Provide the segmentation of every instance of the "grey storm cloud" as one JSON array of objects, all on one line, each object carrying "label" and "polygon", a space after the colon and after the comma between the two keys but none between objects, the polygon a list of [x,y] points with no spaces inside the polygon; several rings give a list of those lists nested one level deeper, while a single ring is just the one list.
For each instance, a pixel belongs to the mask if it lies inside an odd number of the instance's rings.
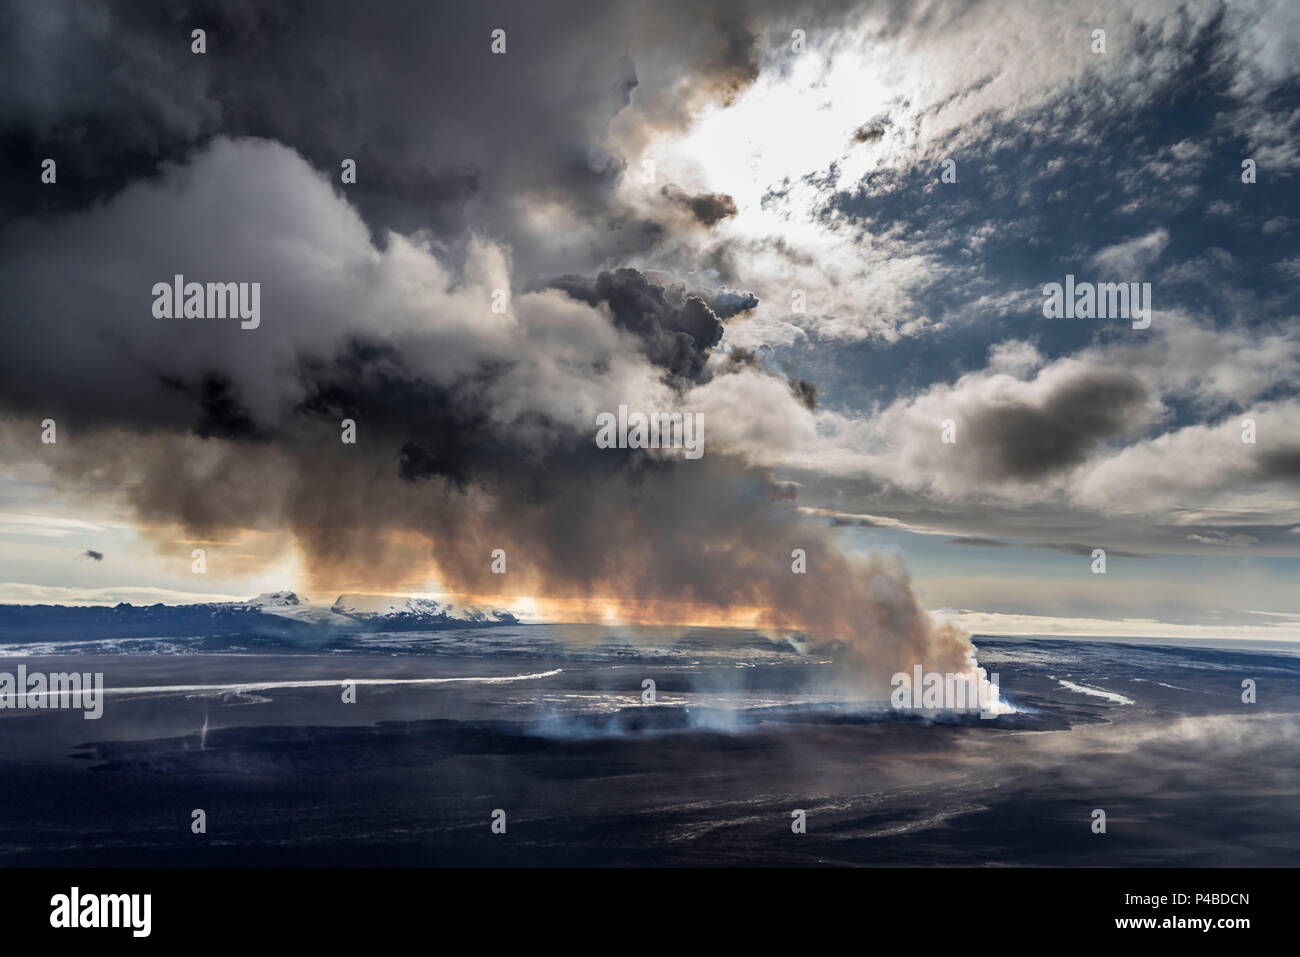
[{"label": "grey storm cloud", "polygon": [[[664,226],[621,206],[612,195],[627,162],[605,144],[609,123],[637,97],[646,130],[685,126],[709,104],[729,102],[757,78],[759,37],[744,3],[729,3],[703,19],[689,1],[610,5],[564,0],[543,6],[519,0],[473,6],[400,0],[374,8],[340,0],[293,2],[271,7],[248,0],[137,3],[94,8],[72,3],[5,0],[0,53],[0,206],[6,216],[49,216],[85,208],[201,148],[215,136],[272,138],[298,151],[315,167],[337,173],[345,157],[357,161],[357,179],[348,192],[382,246],[386,230],[426,230],[455,243],[468,227],[511,238],[517,268],[527,275],[555,274],[567,268],[593,269],[654,247],[665,239]],[[562,202],[574,217],[605,232],[607,242],[583,248],[581,262],[557,259],[550,237],[522,228],[517,206],[532,197]],[[705,194],[684,200],[694,216],[710,225],[728,214],[729,198]],[[47,156],[58,161],[59,189],[28,189],[29,174]],[[206,29],[208,53],[192,54],[189,33],[195,27]],[[491,30],[507,29],[507,54],[490,52]]]},{"label": "grey storm cloud", "polygon": [[1281,448],[1266,450],[1259,457],[1259,470],[1262,477],[1284,479],[1293,481],[1300,480],[1300,445],[1291,445]]},{"label": "grey storm cloud", "polygon": [[1024,481],[1045,477],[1083,462],[1100,443],[1124,433],[1149,398],[1148,389],[1138,376],[1123,370],[1089,369],[1059,384],[1039,402],[1007,400],[980,404],[964,410],[965,437],[972,445],[979,467],[1001,476]]}]

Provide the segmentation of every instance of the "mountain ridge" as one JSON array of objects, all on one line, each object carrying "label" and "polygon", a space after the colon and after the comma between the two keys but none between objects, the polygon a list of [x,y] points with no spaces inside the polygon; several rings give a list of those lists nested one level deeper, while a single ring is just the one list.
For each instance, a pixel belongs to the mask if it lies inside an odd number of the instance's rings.
[{"label": "mountain ridge", "polygon": [[329,636],[390,631],[416,631],[519,624],[518,618],[506,609],[470,607],[461,608],[432,599],[342,593],[331,605],[312,604],[291,591],[275,591],[240,601],[137,605],[126,602],[110,605],[0,605],[0,642],[41,639],[95,639],[125,637],[178,637],[237,633],[281,638]]}]

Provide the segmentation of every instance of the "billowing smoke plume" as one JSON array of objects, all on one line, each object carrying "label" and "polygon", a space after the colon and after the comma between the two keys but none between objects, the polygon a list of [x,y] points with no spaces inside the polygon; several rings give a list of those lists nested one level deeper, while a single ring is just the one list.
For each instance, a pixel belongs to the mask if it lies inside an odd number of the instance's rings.
[{"label": "billowing smoke plume", "polygon": [[[208,32],[208,54],[191,54],[187,26],[164,3],[102,12],[17,4],[6,34],[0,136],[6,142],[0,277],[9,304],[0,367],[0,437],[6,463],[39,463],[65,495],[97,504],[122,498],[164,555],[183,538],[211,543],[210,574],[221,574],[223,543],[253,534],[297,554],[311,591],[378,590],[432,580],[462,596],[528,597],[563,618],[640,623],[739,623],[834,645],[874,694],[899,670],[967,671],[972,648],[964,635],[930,621],[894,562],[842,554],[828,528],[806,521],[789,491],[727,437],[741,431],[753,441],[811,430],[816,388],[762,366],[716,356],[727,328],[759,304],[725,268],[687,282],[626,267],[682,229],[703,241],[738,212],[730,195],[658,186],[653,204],[629,205],[616,188],[629,170],[617,147],[689,127],[699,111],[733,102],[758,76],[762,39],[738,4],[706,22],[689,2],[622,8],[516,3],[478,13],[421,3],[384,18],[346,3],[301,4],[273,12],[251,3],[190,5]],[[596,447],[596,416],[623,406],[646,413],[703,413],[704,455]],[[151,309],[152,289],[177,277],[200,283],[259,283],[260,324],[243,330],[237,320],[160,318]],[[486,40],[499,21],[509,24],[509,55],[493,58]],[[35,176],[46,157],[58,160],[58,183],[41,184]],[[610,138],[611,125],[636,95],[635,117]],[[340,182],[341,160],[356,161],[356,182]],[[42,443],[42,422],[57,422],[57,443]],[[505,553],[506,574],[493,572],[493,550]],[[725,262],[725,239],[709,255]],[[356,443],[340,440],[350,420]]]},{"label": "billowing smoke plume", "polygon": [[[317,588],[385,588],[434,576],[448,591],[467,596],[527,596],[572,618],[629,622],[742,624],[838,646],[861,688],[880,695],[897,670],[967,671],[973,663],[965,634],[936,624],[919,606],[902,568],[882,558],[853,558],[836,549],[829,530],[800,516],[790,489],[709,436],[711,382],[768,375],[757,362],[723,363],[725,375],[702,374],[725,326],[701,295],[664,286],[631,269],[557,281],[541,291],[516,295],[504,313],[492,309],[495,291],[509,288],[508,261],[497,247],[471,241],[459,271],[445,266],[430,247],[392,233],[381,251],[346,202],[294,152],[264,141],[220,141],[188,166],[172,168],[161,182],[134,186],[101,208],[30,230],[0,265],[0,279],[22,300],[27,318],[3,364],[6,452],[45,463],[68,492],[121,490],[144,528],[218,542],[248,528],[288,534]],[[150,311],[150,287],[178,272],[198,280],[262,280],[262,324],[245,331],[232,319],[156,319]],[[597,448],[596,415],[622,405],[648,412],[702,411],[706,425],[704,457],[687,461],[680,452]],[[41,445],[36,424],[48,416],[62,428],[57,445]],[[239,242],[211,247],[192,223]],[[781,380],[792,414],[806,414],[805,401]],[[238,189],[246,170],[257,170],[262,186]],[[355,423],[356,443],[340,440],[344,420]],[[491,555],[503,550],[507,573],[495,573]],[[82,259],[100,264],[93,272],[71,267]]]}]

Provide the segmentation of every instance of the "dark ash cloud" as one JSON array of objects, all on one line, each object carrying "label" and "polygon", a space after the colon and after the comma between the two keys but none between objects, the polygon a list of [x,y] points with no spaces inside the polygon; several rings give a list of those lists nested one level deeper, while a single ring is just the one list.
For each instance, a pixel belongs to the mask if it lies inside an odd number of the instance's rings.
[{"label": "dark ash cloud", "polygon": [[761,368],[761,361],[756,353],[749,349],[742,347],[736,347],[726,354],[725,367],[728,371],[737,371],[748,368]]},{"label": "dark ash cloud", "polygon": [[851,142],[855,145],[859,145],[865,143],[874,142],[884,137],[885,131],[883,127],[875,124],[867,124],[856,129],[851,138]]},{"label": "dark ash cloud", "polygon": [[999,540],[975,536],[963,536],[949,539],[948,544],[979,547],[994,547],[998,548],[1013,547],[1012,543]]},{"label": "dark ash cloud", "polygon": [[616,326],[639,337],[649,360],[675,377],[696,382],[702,378],[709,354],[722,338],[723,323],[701,296],[686,293],[682,287],[662,285],[651,281],[636,269],[624,267],[613,271],[602,272],[593,280],[576,276],[565,276],[552,281],[552,286],[589,305],[607,304]]},{"label": "dark ash cloud", "polygon": [[804,378],[792,377],[789,382],[791,390],[799,402],[811,411],[817,409],[818,399],[818,390],[816,384]]},{"label": "dark ash cloud", "polygon": [[249,410],[241,405],[231,380],[220,373],[208,373],[193,385],[171,375],[159,376],[163,385],[188,397],[197,407],[197,417],[193,427],[194,433],[203,438],[252,439],[261,437],[261,433]]},{"label": "dark ash cloud", "polygon": [[708,229],[727,218],[736,215],[738,209],[732,196],[720,193],[703,193],[692,195],[686,193],[675,185],[669,184],[661,188],[661,195],[688,210],[697,221]]}]

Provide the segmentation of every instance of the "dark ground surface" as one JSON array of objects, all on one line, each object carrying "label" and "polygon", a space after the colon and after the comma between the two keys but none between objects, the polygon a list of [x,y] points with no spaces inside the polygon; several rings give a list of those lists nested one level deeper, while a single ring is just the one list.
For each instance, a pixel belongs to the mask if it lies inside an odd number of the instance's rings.
[{"label": "dark ground surface", "polygon": [[[612,643],[567,650],[530,626],[374,639],[347,649],[236,651],[169,643],[165,654],[107,644],[49,657],[45,646],[0,659],[0,670],[103,671],[108,689],[154,689],[109,694],[102,720],[86,721],[78,711],[0,711],[0,866],[293,865],[843,865],[1288,866],[1300,858],[1300,663],[1292,654],[1057,639],[977,639],[981,664],[1000,674],[1002,695],[1021,712],[988,721],[968,717],[940,722],[847,706],[825,688],[830,666],[759,638],[701,632],[651,648]],[[424,685],[360,684],[356,704],[343,704],[336,680],[436,676],[480,679]],[[326,680],[327,686],[248,688],[230,684]],[[657,705],[639,704],[644,677],[657,681]],[[1258,704],[1241,703],[1243,678],[1258,682]],[[191,810],[206,810],[207,834],[191,834]],[[793,809],[807,811],[807,834],[791,833]],[[491,833],[491,813],[506,810],[507,833]],[[1096,808],[1107,812],[1107,833],[1091,832]]]}]

